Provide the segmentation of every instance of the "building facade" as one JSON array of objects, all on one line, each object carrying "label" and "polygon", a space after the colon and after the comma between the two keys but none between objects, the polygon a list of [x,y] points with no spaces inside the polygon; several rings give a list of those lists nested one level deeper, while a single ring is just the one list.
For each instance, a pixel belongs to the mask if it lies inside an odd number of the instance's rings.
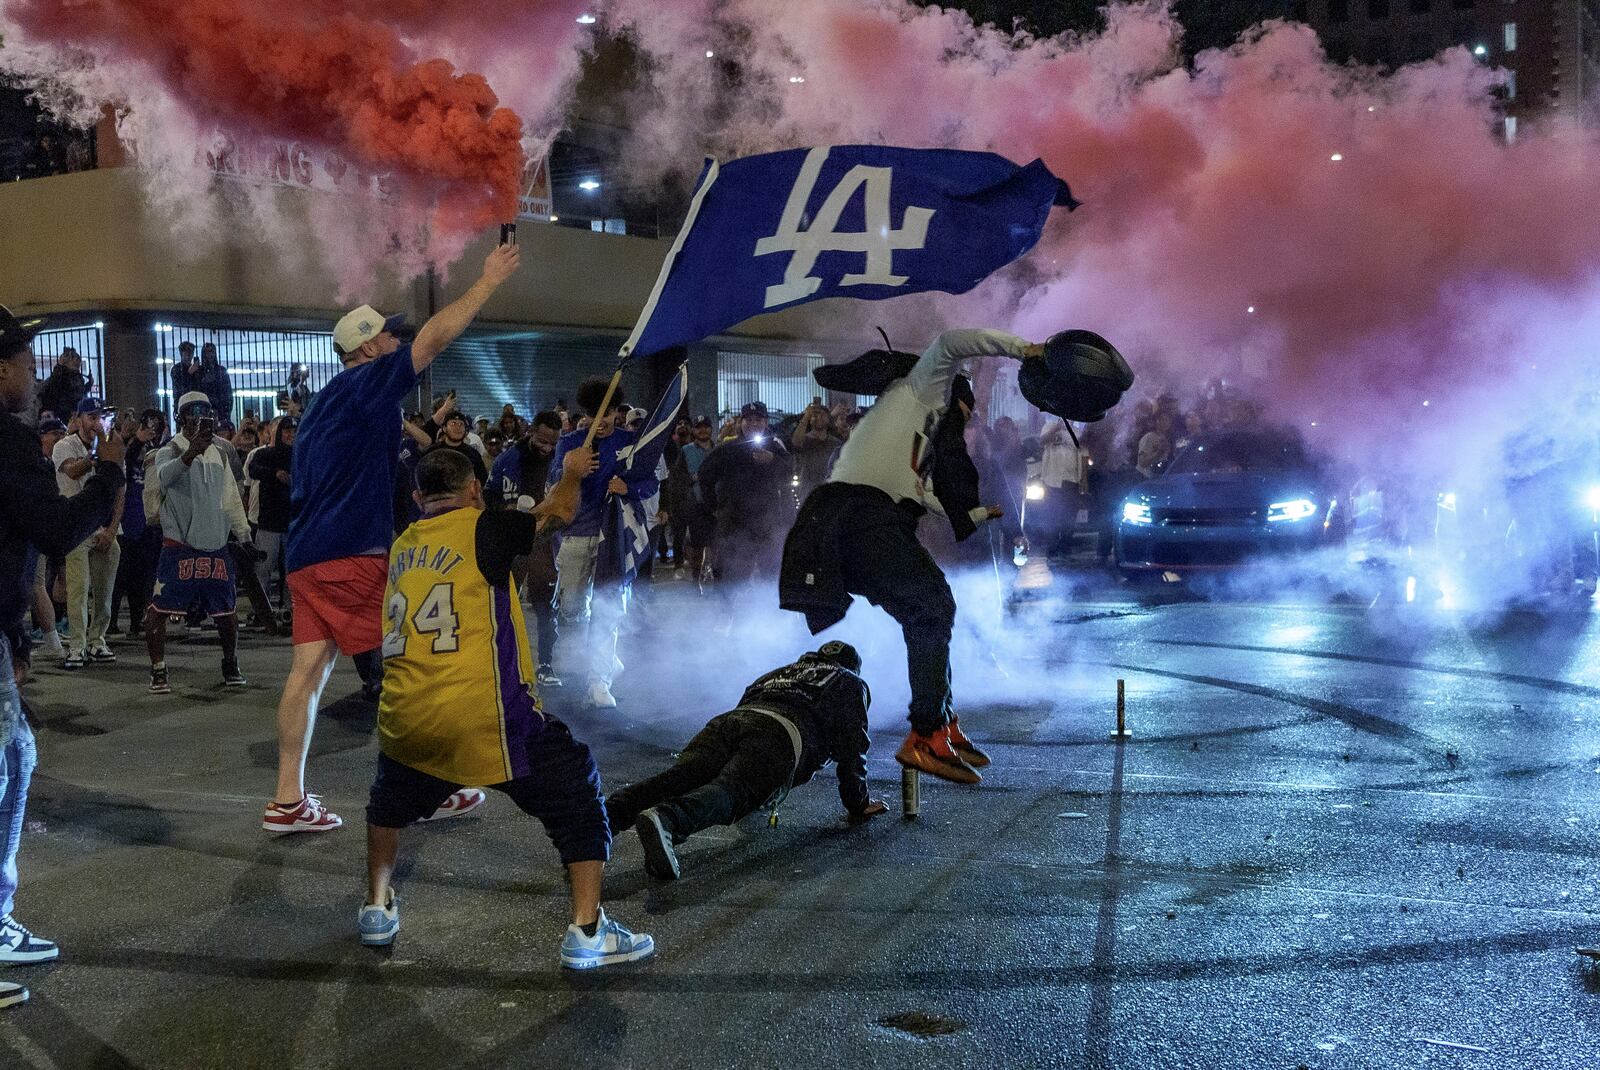
[{"label": "building facade", "polygon": [[[146,204],[140,175],[130,167],[105,167],[0,184],[0,215],[9,256],[0,261],[0,301],[22,315],[45,315],[50,326],[35,345],[42,377],[66,345],[78,350],[105,395],[120,408],[172,407],[170,372],[181,342],[214,343],[233,381],[235,420],[248,408],[269,416],[293,366],[305,364],[313,391],[339,370],[331,344],[332,323],[345,311],[331,274],[286,269],[272,249],[252,241],[247,217],[221,228],[222,241],[178,237]],[[495,419],[506,402],[524,416],[562,400],[572,406],[576,384],[589,375],[610,375],[671,242],[592,228],[525,223],[518,234],[525,251],[523,270],[496,295],[469,333],[442,355],[415,401],[419,412],[431,402],[427,392],[455,388],[465,412]],[[691,411],[715,415],[757,397],[778,413],[799,411],[815,392],[809,369],[867,346],[816,337],[830,319],[798,311],[759,318],[734,333],[630,363],[624,378],[629,400],[647,407],[681,361],[690,363]],[[382,285],[361,299],[387,312],[404,311],[417,324],[469,287],[493,239],[491,233],[442,278]],[[285,191],[285,196],[319,196],[311,191]]]},{"label": "building facade", "polygon": [[1306,0],[1304,18],[1318,33],[1332,59],[1390,66],[1426,59],[1450,47],[1465,46],[1484,62],[1508,72],[1508,79],[1503,95],[1503,120],[1506,137],[1514,140],[1519,124],[1552,114],[1583,117],[1600,83],[1600,0]]}]

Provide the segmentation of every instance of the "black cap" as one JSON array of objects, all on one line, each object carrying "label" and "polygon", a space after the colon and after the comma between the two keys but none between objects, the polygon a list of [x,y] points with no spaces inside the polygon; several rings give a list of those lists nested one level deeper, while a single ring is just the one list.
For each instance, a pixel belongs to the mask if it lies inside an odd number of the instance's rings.
[{"label": "black cap", "polygon": [[702,427],[711,428],[715,426],[709,416],[702,415],[695,417],[692,421],[692,427],[698,428]]},{"label": "black cap", "polygon": [[287,428],[297,428],[298,424],[298,420],[295,416],[286,414],[278,419],[278,428],[280,431]]},{"label": "black cap", "polygon": [[0,305],[0,359],[9,359],[29,345],[44,326],[44,320],[39,318],[27,320],[19,320],[6,306]]},{"label": "black cap", "polygon": [[850,644],[840,641],[829,641],[813,652],[814,656],[844,668],[853,673],[859,673],[862,665],[862,661],[858,651]]},{"label": "black cap", "polygon": [[740,412],[740,418],[756,418],[767,419],[769,415],[769,410],[763,402],[756,400],[747,403],[742,406]]},{"label": "black cap", "polygon": [[42,419],[39,424],[38,429],[40,435],[56,433],[65,433],[67,429],[66,424],[61,420],[53,416]]}]

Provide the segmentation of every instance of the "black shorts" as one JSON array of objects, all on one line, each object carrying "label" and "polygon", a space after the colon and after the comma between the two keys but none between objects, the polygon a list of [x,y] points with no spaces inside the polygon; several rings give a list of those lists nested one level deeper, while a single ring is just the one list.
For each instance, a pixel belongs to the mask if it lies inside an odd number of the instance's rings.
[{"label": "black shorts", "polygon": [[[527,741],[529,774],[488,787],[504,793],[524,812],[540,820],[565,865],[585,861],[608,861],[611,839],[597,766],[587,745],[575,739],[565,724],[547,716],[545,729]],[[431,814],[462,786],[415,769],[380,753],[366,812],[368,824],[382,828],[403,828]]]}]

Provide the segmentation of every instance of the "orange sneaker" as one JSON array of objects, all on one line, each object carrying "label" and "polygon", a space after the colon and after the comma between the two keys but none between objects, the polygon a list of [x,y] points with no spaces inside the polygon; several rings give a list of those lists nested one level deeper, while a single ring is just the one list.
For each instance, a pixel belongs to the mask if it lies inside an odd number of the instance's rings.
[{"label": "orange sneaker", "polygon": [[948,725],[948,736],[953,751],[967,764],[977,770],[991,765],[991,759],[970,740],[959,727],[958,718],[952,717]]},{"label": "orange sneaker", "polygon": [[951,745],[948,732],[941,728],[937,733],[926,735],[911,730],[895,757],[900,764],[951,782],[966,784],[978,784],[982,777],[957,754]]}]

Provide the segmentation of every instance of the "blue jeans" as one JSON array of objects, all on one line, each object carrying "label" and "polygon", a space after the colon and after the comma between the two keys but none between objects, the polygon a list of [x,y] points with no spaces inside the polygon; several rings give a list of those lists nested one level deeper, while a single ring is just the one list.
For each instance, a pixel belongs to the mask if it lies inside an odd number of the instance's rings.
[{"label": "blue jeans", "polygon": [[24,825],[25,809],[30,780],[36,763],[36,750],[33,735],[22,713],[19,694],[13,682],[8,657],[0,657],[5,676],[0,681],[0,738],[7,741],[0,751],[0,838],[0,919],[11,915],[18,878],[16,856]]}]

